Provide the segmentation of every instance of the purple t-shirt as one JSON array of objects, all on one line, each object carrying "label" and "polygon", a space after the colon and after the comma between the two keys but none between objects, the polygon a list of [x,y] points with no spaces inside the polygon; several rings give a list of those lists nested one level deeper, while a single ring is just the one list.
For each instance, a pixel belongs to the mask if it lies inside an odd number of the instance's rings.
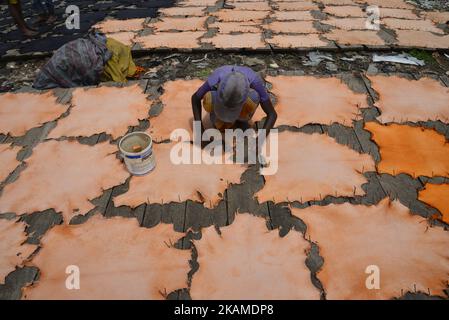
[{"label": "purple t-shirt", "polygon": [[199,99],[202,99],[205,94],[210,91],[220,82],[223,77],[233,71],[237,71],[242,73],[246,76],[251,88],[255,90],[259,95],[261,103],[269,100],[270,98],[265,87],[264,82],[258,74],[248,67],[242,66],[235,66],[227,65],[218,68],[209,76],[207,80],[198,90],[196,94]]}]

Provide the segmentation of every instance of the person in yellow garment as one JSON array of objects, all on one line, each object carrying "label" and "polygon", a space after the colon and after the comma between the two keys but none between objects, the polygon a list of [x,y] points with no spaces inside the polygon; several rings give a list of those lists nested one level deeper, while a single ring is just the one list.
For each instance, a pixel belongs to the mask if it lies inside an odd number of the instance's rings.
[{"label": "person in yellow garment", "polygon": [[26,38],[31,38],[39,34],[38,33],[38,32],[27,25],[24,19],[22,11],[21,2],[20,0],[7,0],[10,13],[14,20],[17,25],[18,28]]},{"label": "person in yellow garment", "polygon": [[[210,121],[215,128],[223,131],[227,129],[243,128],[249,128],[249,122],[255,113],[259,103],[267,116],[263,129],[266,130],[267,135],[274,125],[277,118],[277,114],[266,89],[264,80],[254,71],[250,68],[245,66],[238,66],[226,65],[216,69],[207,79],[204,83],[192,96],[191,100],[194,119],[196,121],[202,121],[202,108],[209,114]],[[204,130],[203,123],[201,127],[202,133]]]},{"label": "person in yellow garment", "polygon": [[127,82],[127,78],[137,78],[145,69],[136,66],[132,58],[130,47],[119,42],[100,33],[92,32],[87,37],[74,40],[64,45],[56,51],[50,59],[40,70],[33,84],[33,87],[40,90],[60,87],[65,88],[97,85],[102,81]]},{"label": "person in yellow garment", "polygon": [[101,81],[105,81],[126,82],[128,78],[134,78],[144,71],[144,69],[136,66],[132,58],[130,47],[123,44],[116,40],[112,38],[107,38],[106,43],[106,47],[112,54],[111,58],[107,62],[101,76]]}]

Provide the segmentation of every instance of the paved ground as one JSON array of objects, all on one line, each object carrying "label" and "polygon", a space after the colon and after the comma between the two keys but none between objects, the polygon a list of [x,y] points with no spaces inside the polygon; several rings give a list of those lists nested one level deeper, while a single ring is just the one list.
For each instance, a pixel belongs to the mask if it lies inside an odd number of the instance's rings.
[{"label": "paved ground", "polygon": [[[7,6],[3,2],[1,6],[0,23],[1,32],[0,35],[0,56],[7,55],[17,56],[36,55],[40,55],[51,52],[59,48],[63,44],[72,40],[83,36],[93,25],[107,17],[119,19],[125,19],[147,17],[155,17],[157,14],[157,9],[161,7],[169,7],[173,5],[173,1],[169,0],[117,1],[97,1],[84,0],[80,1],[54,1],[55,5],[55,11],[58,17],[57,21],[53,27],[45,25],[38,27],[41,34],[37,39],[29,40],[22,39],[20,33],[10,17]],[[77,5],[80,9],[80,29],[76,29],[70,30],[65,27],[65,21],[68,15],[65,12],[67,5]],[[31,1],[22,1],[24,8],[24,15],[28,23],[32,25],[37,20],[37,15],[31,7]]]},{"label": "paved ground", "polygon": [[[263,53],[255,51],[244,53],[153,53],[137,59],[137,63],[150,69],[140,81],[124,86],[111,83],[88,89],[59,89],[40,96],[27,86],[43,60],[4,63],[1,67],[3,93],[0,97],[1,130],[0,211],[0,295],[1,299],[82,298],[199,299],[203,298],[368,299],[448,299],[448,217],[447,206],[449,117],[448,113],[449,59],[441,52],[411,51],[426,61],[423,67],[372,61],[375,52],[359,49],[350,51],[336,51],[317,61],[311,53]],[[136,130],[155,130],[172,109],[180,113],[189,109],[190,90],[179,90],[181,85],[196,87],[214,68],[223,64],[247,64],[264,76],[279,114],[280,146],[279,172],[274,176],[262,176],[257,165],[210,170],[199,166],[193,175],[189,165],[167,169],[167,161],[162,162],[171,143],[166,140],[156,147],[156,157],[162,161],[152,174],[142,178],[129,176],[113,153],[119,137]],[[66,290],[66,266],[80,266],[81,290]],[[365,285],[372,266],[380,268],[380,289],[368,289]],[[112,124],[99,120],[87,125],[91,119],[109,118],[107,105],[118,106]],[[94,98],[96,108],[88,108]]]},{"label": "paved ground", "polygon": [[[67,30],[64,23],[65,19],[63,2],[57,4],[57,11],[60,17],[56,26],[52,28],[44,26],[40,39],[21,41],[19,32],[12,23],[5,9],[0,20],[0,25],[8,26],[1,35],[0,55],[7,59],[19,56],[47,55],[65,43],[83,35],[92,27],[96,27],[121,41],[131,45],[135,52],[162,50],[210,51],[215,49],[228,50],[307,50],[311,48],[319,48],[323,50],[352,49],[363,47],[380,49],[393,48],[410,48],[443,49],[449,46],[448,24],[449,16],[447,12],[421,10],[422,7],[400,1],[354,0],[343,1],[335,0],[286,2],[261,0],[251,1],[235,0],[230,2],[236,7],[232,10],[223,9],[223,0],[187,0],[176,2],[161,1],[119,2],[108,1],[98,4],[88,1],[72,2],[81,8],[80,14],[81,28],[77,30]],[[371,11],[366,9],[371,5],[377,6],[380,23],[377,30],[367,30],[366,25]],[[27,7],[25,12],[31,22],[34,18],[33,12]],[[107,25],[97,24],[104,19],[108,21]],[[134,21],[130,26],[129,19]]]}]

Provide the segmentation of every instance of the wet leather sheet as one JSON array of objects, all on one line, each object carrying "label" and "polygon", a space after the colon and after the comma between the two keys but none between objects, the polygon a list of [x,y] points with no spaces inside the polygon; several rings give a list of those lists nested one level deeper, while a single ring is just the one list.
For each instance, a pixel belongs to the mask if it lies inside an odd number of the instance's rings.
[{"label": "wet leather sheet", "polygon": [[257,11],[269,11],[272,9],[268,2],[236,2],[232,4],[237,10]]},{"label": "wet leather sheet", "polygon": [[[265,186],[255,194],[260,203],[267,201],[272,201],[276,203],[298,201],[303,202],[322,199],[328,195],[335,196],[346,196],[363,195],[362,185],[368,181],[361,173],[369,171],[375,171],[374,161],[369,155],[358,153],[345,146],[339,144],[327,135],[297,133],[285,131],[279,133],[278,139],[279,143],[278,150],[278,171],[273,175],[265,175]],[[267,154],[271,151],[269,146]]]},{"label": "wet leather sheet", "polygon": [[163,106],[162,112],[157,116],[150,119],[150,127],[148,130],[154,141],[160,142],[169,139],[172,132],[177,129],[185,129],[189,131],[191,136],[193,135],[192,130],[192,126],[193,116],[191,104],[191,97],[203,83],[203,81],[198,79],[193,80],[177,80],[165,82],[163,86],[164,93],[161,95],[160,99]]},{"label": "wet leather sheet", "polygon": [[409,3],[407,3],[403,0],[357,0],[355,1],[363,4],[365,3],[369,5],[374,5],[379,6],[383,9],[384,8],[388,8],[409,9],[413,9],[416,7],[415,6]]},{"label": "wet leather sheet", "polygon": [[211,13],[210,15],[216,17],[218,21],[227,22],[245,22],[249,21],[260,22],[264,19],[268,17],[270,11],[251,11],[239,10],[223,9],[216,12]]},{"label": "wet leather sheet", "polygon": [[235,32],[250,33],[259,33],[262,31],[260,27],[257,23],[249,21],[250,22],[219,22],[211,23],[207,26],[210,28],[218,28],[218,32],[221,34],[227,34]]},{"label": "wet leather sheet", "polygon": [[149,117],[148,113],[151,105],[151,101],[147,100],[147,96],[142,88],[138,84],[125,87],[103,87],[88,89],[79,88],[74,90],[71,101],[72,107],[68,116],[59,120],[55,129],[50,132],[49,138],[86,136],[90,136],[101,133],[105,133],[111,135],[114,140],[126,134],[129,127],[139,125],[139,120],[143,120]]},{"label": "wet leather sheet", "polygon": [[203,36],[205,32],[199,31],[185,31],[181,33],[179,32],[159,32],[152,34],[144,36],[138,37],[135,40],[135,42],[140,44],[144,49],[165,48],[191,49],[200,47],[199,38]]},{"label": "wet leather sheet", "polygon": [[367,23],[367,19],[365,18],[340,18],[330,17],[330,18],[326,20],[322,20],[321,23],[333,26],[340,29],[347,30],[366,30]]},{"label": "wet leather sheet", "polygon": [[[449,271],[449,233],[440,227],[430,227],[424,218],[410,213],[409,209],[398,201],[390,202],[386,199],[375,206],[352,205],[348,203],[339,205],[333,204],[326,206],[314,206],[303,209],[292,208],[292,213],[307,224],[307,237],[318,244],[320,255],[325,261],[317,276],[323,285],[327,299],[392,299],[408,292],[418,291],[443,296]],[[369,290],[366,286],[367,279],[374,271],[365,272],[368,266],[377,266],[380,273],[380,289]]]},{"label": "wet leather sheet", "polygon": [[367,95],[353,92],[348,86],[339,79],[334,77],[324,78],[320,78],[309,76],[278,76],[276,77],[267,77],[267,82],[271,83],[273,87],[271,91],[276,97],[277,101],[275,108],[278,114],[276,126],[286,125],[300,127],[311,123],[330,124],[336,122],[344,124],[347,126],[352,126],[352,121],[358,118],[360,114],[360,108],[368,108]]},{"label": "wet leather sheet", "polygon": [[413,127],[405,125],[392,124],[387,126],[378,124],[374,122],[369,122],[365,124],[365,128],[372,133],[372,139],[379,147],[381,159],[380,163],[378,163],[377,168],[380,173],[388,173],[392,175],[397,175],[401,173],[405,173],[415,177],[421,176],[421,175],[430,177],[435,176],[449,176],[449,145],[444,136],[431,129],[426,129],[419,127]]},{"label": "wet leather sheet", "polygon": [[[124,205],[131,207],[136,207],[144,203],[159,203],[182,202],[189,200],[203,203],[205,207],[212,208],[216,206],[222,198],[226,188],[231,184],[236,184],[240,183],[240,178],[247,166],[239,164],[207,164],[203,162],[200,164],[193,164],[193,159],[190,164],[174,164],[170,154],[175,143],[162,143],[153,146],[153,150],[156,160],[156,168],[151,172],[145,176],[140,177],[136,176],[132,177],[129,184],[129,190],[125,193],[114,198],[113,200],[116,207]],[[194,149],[201,151],[198,147],[193,146],[190,153],[191,159],[193,158]],[[186,145],[191,145],[187,141]]]},{"label": "wet leather sheet", "polygon": [[[190,269],[188,262],[192,253],[188,250],[180,250],[168,246],[176,241],[184,235],[173,231],[173,226],[169,224],[160,224],[151,228],[141,228],[136,219],[117,217],[106,219],[98,214],[81,225],[61,225],[53,227],[41,240],[41,249],[31,263],[40,269],[40,279],[30,287],[25,288],[23,298],[28,299],[59,299],[63,300],[76,299],[91,299],[95,300],[112,299],[149,299],[156,300],[165,299],[164,295],[176,290],[187,287],[187,275]],[[68,275],[65,267],[74,265],[79,268],[80,276],[80,290],[68,290],[65,285]]]},{"label": "wet leather sheet", "polygon": [[117,151],[117,147],[106,142],[92,146],[84,145],[74,141],[50,141],[41,143],[33,149],[33,154],[26,160],[27,168],[21,172],[19,178],[14,182],[6,185],[0,198],[0,213],[11,212],[18,214],[38,212],[53,208],[57,212],[62,212],[65,221],[67,224],[74,215],[85,214],[95,206],[89,201],[98,197],[107,189],[125,182],[129,174],[113,153]]},{"label": "wet leather sheet", "polygon": [[149,27],[153,27],[155,30],[160,32],[163,31],[177,30],[180,31],[205,31],[206,29],[205,24],[208,17],[196,17],[178,18],[174,18],[166,17],[161,20],[154,23],[148,24]]},{"label": "wet leather sheet", "polygon": [[429,11],[431,12],[425,12],[425,16],[434,22],[440,24],[446,24],[449,20],[449,12]]},{"label": "wet leather sheet", "polygon": [[45,123],[56,119],[60,116],[67,110],[68,106],[57,103],[57,97],[52,94],[51,92],[41,94],[31,93],[8,93],[0,95],[0,133],[7,134],[14,136],[22,136],[30,129],[41,126]]},{"label": "wet leather sheet", "polygon": [[434,184],[428,183],[423,190],[419,191],[418,198],[421,201],[426,203],[435,208],[439,210],[442,215],[442,220],[448,224],[449,224],[449,184]]},{"label": "wet leather sheet", "polygon": [[177,5],[184,7],[193,7],[198,6],[202,7],[207,6],[214,6],[218,0],[184,0],[177,2]]},{"label": "wet leather sheet", "polygon": [[277,1],[276,3],[275,1],[273,6],[279,10],[280,11],[296,11],[315,10],[319,10],[319,6],[311,1],[297,1],[291,2],[293,1],[285,2],[281,2]]},{"label": "wet leather sheet", "polygon": [[449,47],[449,35],[437,35],[430,32],[423,31],[407,30],[398,30],[396,31],[398,43],[400,46],[415,47],[421,47],[432,48],[439,49],[437,48],[445,49]]},{"label": "wet leather sheet", "polygon": [[268,231],[265,220],[249,214],[237,214],[232,224],[220,229],[222,235],[219,235],[213,226],[202,230],[202,238],[193,242],[198,252],[199,269],[193,276],[190,292],[192,299],[212,299],[235,300],[248,299],[252,300],[291,299],[320,299],[319,290],[313,286],[310,276],[310,272],[305,263],[306,257],[306,251],[310,250],[310,246],[300,233],[292,230],[285,237],[281,238],[277,230]]},{"label": "wet leather sheet", "polygon": [[362,45],[381,46],[386,45],[384,41],[377,33],[377,31],[365,30],[347,30],[335,29],[323,35],[329,40],[332,40],[336,42],[340,45]]},{"label": "wet leather sheet", "polygon": [[413,30],[431,32],[439,34],[444,34],[444,31],[442,29],[438,28],[429,20],[411,20],[391,18],[383,18],[382,23],[388,28],[394,30]]},{"label": "wet leather sheet", "polygon": [[112,33],[126,31],[132,31],[136,32],[144,29],[144,23],[145,19],[141,18],[136,19],[132,19],[122,20],[115,19],[105,20],[93,26],[98,29],[104,33]]},{"label": "wet leather sheet", "polygon": [[326,6],[323,10],[323,12],[327,13],[334,16],[341,17],[367,17],[366,13],[362,11],[362,9],[358,6]]},{"label": "wet leather sheet", "polygon": [[284,35],[275,35],[270,38],[266,38],[265,41],[270,44],[276,47],[283,48],[299,48],[304,47],[309,48],[320,47],[324,47],[328,46],[328,42],[321,39],[318,34],[302,35],[288,35],[282,34]]},{"label": "wet leather sheet", "polygon": [[262,40],[262,33],[260,32],[258,33],[254,33],[232,34],[218,34],[211,38],[203,38],[202,41],[204,43],[210,43],[215,47],[224,49],[239,48],[258,49],[267,47],[266,45]]},{"label": "wet leather sheet", "polygon": [[117,33],[112,33],[106,34],[107,37],[118,41],[125,45],[130,46],[132,46],[134,42],[133,41],[137,34],[138,33],[132,32],[119,32]]},{"label": "wet leather sheet", "polygon": [[275,11],[269,16],[273,19],[279,21],[294,21],[298,20],[299,21],[304,21],[315,20],[309,11]]},{"label": "wet leather sheet", "polygon": [[449,88],[443,86],[439,81],[425,77],[418,80],[410,80],[396,76],[369,76],[372,88],[378,93],[379,100],[374,103],[380,109],[381,115],[377,118],[381,123],[396,122],[413,122],[426,121],[430,120],[435,121],[440,120],[444,122],[449,122]]},{"label": "wet leather sheet", "polygon": [[274,21],[266,25],[265,28],[275,33],[294,33],[309,34],[320,33],[314,26],[312,21],[286,21],[282,22],[278,21]]},{"label": "wet leather sheet", "polygon": [[356,1],[350,0],[320,0],[316,1],[319,2],[325,5],[356,5],[358,4],[354,2]]},{"label": "wet leather sheet", "polygon": [[411,10],[407,9],[387,8],[382,8],[380,11],[380,18],[388,18],[409,19],[417,19],[415,20],[421,19]]},{"label": "wet leather sheet", "polygon": [[193,7],[178,7],[164,8],[159,10],[159,11],[162,15],[163,16],[186,16],[184,17],[191,16],[204,16],[206,15],[205,11],[205,7],[197,6]]}]

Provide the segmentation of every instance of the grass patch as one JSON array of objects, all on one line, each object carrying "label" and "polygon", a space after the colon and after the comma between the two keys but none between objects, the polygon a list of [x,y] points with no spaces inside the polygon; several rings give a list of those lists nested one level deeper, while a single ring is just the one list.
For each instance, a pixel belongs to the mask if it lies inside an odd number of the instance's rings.
[{"label": "grass patch", "polygon": [[412,56],[418,59],[422,60],[426,63],[430,64],[434,64],[435,63],[435,59],[433,57],[431,52],[423,50],[415,49],[413,49],[408,53]]},{"label": "grass patch", "polygon": [[195,77],[203,78],[207,78],[211,73],[213,70],[210,68],[203,68],[205,69],[201,69],[195,72]]}]

